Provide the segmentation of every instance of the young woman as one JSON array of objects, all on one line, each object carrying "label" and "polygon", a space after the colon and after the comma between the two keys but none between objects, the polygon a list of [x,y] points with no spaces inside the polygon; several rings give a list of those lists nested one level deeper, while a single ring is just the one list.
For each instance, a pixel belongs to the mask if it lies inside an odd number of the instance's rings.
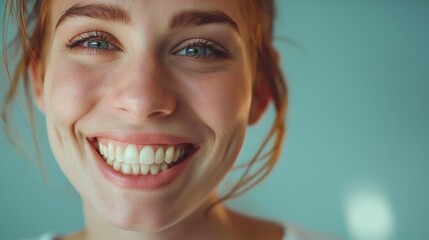
[{"label": "young woman", "polygon": [[[273,2],[266,0],[166,0],[161,1],[141,0],[86,0],[50,1],[9,0],[5,8],[10,18],[18,19],[17,47],[22,49],[22,55],[11,79],[11,85],[5,100],[3,115],[7,126],[17,86],[22,81],[38,107],[45,115],[51,149],[60,167],[82,197],[86,226],[82,231],[66,236],[55,236],[61,239],[293,239],[289,228],[280,224],[239,214],[226,208],[222,202],[245,191],[261,180],[270,172],[278,158],[283,137],[287,95],[285,84],[278,63],[278,56],[272,45]],[[274,124],[260,150],[245,168],[245,174],[229,192],[218,194],[216,188],[236,161],[248,126],[257,122],[270,102],[274,104],[276,112]]]}]

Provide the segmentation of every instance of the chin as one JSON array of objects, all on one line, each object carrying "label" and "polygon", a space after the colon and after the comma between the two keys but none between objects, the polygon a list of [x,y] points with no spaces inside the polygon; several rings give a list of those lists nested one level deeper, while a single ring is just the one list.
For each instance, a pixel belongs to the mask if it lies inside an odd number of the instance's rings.
[{"label": "chin", "polygon": [[160,232],[172,226],[177,222],[172,219],[164,219],[159,216],[152,217],[148,216],[141,218],[135,219],[134,217],[124,216],[120,216],[109,219],[111,224],[120,229],[129,231],[142,232],[152,234]]},{"label": "chin", "polygon": [[173,225],[182,218],[178,215],[173,213],[172,208],[168,208],[169,211],[165,211],[163,207],[157,206],[148,207],[137,206],[141,204],[129,201],[122,204],[116,204],[114,205],[108,204],[96,210],[99,216],[104,219],[112,225],[122,230],[143,232],[148,233],[156,233],[166,229]]}]

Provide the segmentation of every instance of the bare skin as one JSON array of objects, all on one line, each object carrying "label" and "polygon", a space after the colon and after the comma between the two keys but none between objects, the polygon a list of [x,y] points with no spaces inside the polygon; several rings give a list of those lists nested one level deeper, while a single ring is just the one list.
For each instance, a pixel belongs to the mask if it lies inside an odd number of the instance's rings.
[{"label": "bare skin", "polygon": [[[45,113],[50,143],[57,161],[64,173],[82,197],[86,225],[86,229],[63,239],[126,239],[131,240],[208,239],[282,239],[283,228],[274,223],[242,215],[229,210],[220,204],[206,217],[206,208],[218,199],[216,188],[235,163],[242,145],[247,127],[263,114],[269,97],[254,90],[250,52],[250,33],[239,0],[176,0],[154,1],[130,0],[126,2],[113,0],[53,1],[50,30],[42,61],[32,63],[32,76],[35,99],[40,109]],[[150,188],[126,187],[106,176],[104,169],[114,169],[102,160],[99,150],[94,149],[94,142],[106,140],[120,142],[123,146],[140,145],[190,145],[196,150],[175,180],[164,186]]]},{"label": "bare skin", "polygon": [[[224,208],[223,218],[225,223],[226,222],[230,224],[224,224],[223,229],[218,229],[217,233],[205,233],[204,239],[209,239],[254,240],[266,239],[267,240],[282,240],[286,234],[286,229],[277,223],[268,220],[255,218]],[[92,239],[88,235],[87,228],[67,236],[56,238],[59,240],[88,240]],[[197,236],[194,238],[185,238],[188,239],[202,239]]]}]

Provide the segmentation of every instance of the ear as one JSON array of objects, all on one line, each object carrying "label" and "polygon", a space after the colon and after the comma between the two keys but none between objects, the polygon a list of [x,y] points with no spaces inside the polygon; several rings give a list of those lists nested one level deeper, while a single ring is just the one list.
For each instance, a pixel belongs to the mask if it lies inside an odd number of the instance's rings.
[{"label": "ear", "polygon": [[[259,77],[257,84],[256,83],[253,90],[252,103],[250,108],[249,119],[249,125],[257,123],[267,108],[273,96],[272,95],[270,84],[268,77],[260,70],[261,75]],[[280,62],[280,56],[278,52],[274,49],[272,49],[271,56],[274,64],[278,65]]]},{"label": "ear", "polygon": [[44,112],[44,78],[42,62],[39,60],[32,60],[31,59],[29,68],[32,92],[33,92],[33,96],[36,104],[41,111]]},{"label": "ear", "polygon": [[[269,103],[272,99],[272,94],[269,81],[271,80],[263,73],[259,76],[258,83],[254,87],[251,106],[249,114],[249,119],[248,121],[249,125],[252,125],[259,121],[259,120],[267,108]],[[277,51],[273,49],[271,58],[272,57],[275,64],[279,64],[280,60],[280,56]]]},{"label": "ear", "polygon": [[259,120],[267,108],[268,105],[271,99],[271,93],[268,81],[264,75],[254,87],[251,106],[250,108],[249,117],[248,121],[249,125],[252,125],[259,121]]}]

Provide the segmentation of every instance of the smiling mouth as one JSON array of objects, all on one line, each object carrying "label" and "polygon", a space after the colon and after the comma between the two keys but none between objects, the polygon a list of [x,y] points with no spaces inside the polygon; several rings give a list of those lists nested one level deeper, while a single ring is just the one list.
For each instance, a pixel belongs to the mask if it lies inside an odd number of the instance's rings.
[{"label": "smiling mouth", "polygon": [[155,145],[141,145],[124,143],[103,138],[95,138],[91,141],[100,155],[111,168],[116,171],[128,175],[156,175],[165,171],[173,167],[189,156],[195,149],[192,144],[162,145],[163,144]]}]

